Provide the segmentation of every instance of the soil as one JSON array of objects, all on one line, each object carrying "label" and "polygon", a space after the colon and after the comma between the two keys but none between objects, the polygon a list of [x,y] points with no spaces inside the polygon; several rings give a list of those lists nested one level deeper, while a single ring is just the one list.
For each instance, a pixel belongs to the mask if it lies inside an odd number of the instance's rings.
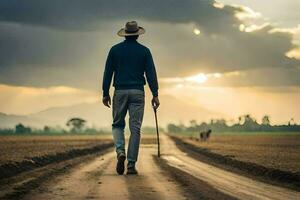
[{"label": "soil", "polygon": [[202,148],[214,153],[219,154],[245,162],[249,162],[264,166],[269,168],[278,169],[283,171],[287,171],[295,173],[300,173],[300,135],[269,135],[265,134],[259,135],[258,134],[254,135],[238,135],[238,133],[235,135],[231,135],[213,134],[208,141],[204,142],[198,140],[194,137],[186,138],[188,137],[179,137],[186,142]]},{"label": "soil", "polygon": [[[108,148],[113,147],[113,143],[109,136],[58,136],[60,137],[54,136],[20,136],[14,137],[11,136],[7,137],[0,137],[0,149],[3,153],[0,156],[0,180],[14,176],[20,173],[42,167],[50,164],[64,161],[78,157],[92,154],[100,152]],[[155,138],[151,137],[144,137],[141,142],[143,144],[150,144],[155,142]]]},{"label": "soil", "polygon": [[163,169],[165,173],[170,179],[171,180],[175,180],[180,183],[186,194],[188,199],[195,200],[211,200],[215,199],[220,200],[233,200],[238,199],[231,196],[225,194],[219,191],[212,186],[206,183],[206,182],[196,178],[193,176],[183,171],[169,165],[167,163],[164,159],[159,159],[159,158],[155,156],[154,159],[159,166]]},{"label": "soil", "polygon": [[46,155],[37,157],[33,157],[29,159],[24,160],[20,162],[16,162],[12,163],[4,164],[0,166],[0,180],[14,176],[20,173],[38,168],[54,163],[56,163],[64,161],[78,157],[93,154],[102,151],[109,148],[113,146],[113,142],[106,142],[104,143],[90,148],[78,149],[74,149],[64,152],[53,154]]},{"label": "soil", "polygon": [[43,157],[49,155],[54,155],[58,153],[62,153],[76,149],[78,150],[91,148],[105,143],[111,143],[112,141],[111,137],[105,136],[78,136],[74,135],[62,136],[41,136],[25,135],[23,136],[0,136],[0,165],[17,162],[28,161],[35,157]]},{"label": "soil", "polygon": [[[157,152],[155,146],[151,145],[142,145],[141,152],[142,155],[137,166],[139,173],[138,175],[118,175],[115,170],[116,163],[115,152],[110,151],[103,155],[95,157],[78,165],[68,169],[50,178],[39,181],[37,179],[35,186],[22,191],[23,193],[16,198],[10,198],[15,199],[19,198],[32,200],[39,199],[47,200],[58,199],[138,199],[154,200],[161,199],[187,199],[183,189],[181,189],[180,184],[167,178],[164,173],[156,164],[153,159],[153,155]],[[8,197],[17,197],[12,195],[11,195]]]},{"label": "soil", "polygon": [[[300,173],[297,172],[285,171],[255,163],[237,159],[233,156],[228,156],[225,150],[222,154],[220,153],[216,153],[207,147],[211,144],[205,144],[206,148],[201,147],[201,144],[199,145],[193,141],[192,142],[188,140],[177,137],[172,136],[171,138],[174,140],[178,148],[187,153],[189,156],[201,161],[205,162],[224,169],[237,173],[269,183],[286,187],[291,188],[295,190],[300,191]],[[253,152],[251,153],[255,155],[254,149],[252,148]],[[241,148],[240,151],[244,151]],[[256,156],[259,157],[259,155]]]},{"label": "soil", "polygon": [[0,199],[6,199],[10,200],[19,199],[31,200],[74,199],[141,199],[151,200],[170,199],[211,199],[215,200],[234,199],[252,200],[253,199],[268,199],[279,200],[284,199],[295,200],[299,199],[300,193],[296,191],[257,181],[203,162],[192,157],[179,149],[179,146],[183,147],[183,144],[176,145],[168,136],[161,134],[161,157],[157,159],[157,145],[148,140],[141,145],[139,156],[137,164],[138,175],[118,175],[115,170],[116,164],[116,154],[113,149],[108,147],[96,152],[52,163],[27,171],[22,172],[9,178],[0,180]]}]

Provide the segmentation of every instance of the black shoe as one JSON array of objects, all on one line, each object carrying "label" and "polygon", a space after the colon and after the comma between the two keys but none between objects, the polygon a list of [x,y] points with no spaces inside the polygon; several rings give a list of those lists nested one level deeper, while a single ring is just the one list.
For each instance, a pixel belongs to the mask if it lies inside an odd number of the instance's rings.
[{"label": "black shoe", "polygon": [[131,167],[127,169],[127,175],[134,175],[138,174],[138,172],[135,167]]},{"label": "black shoe", "polygon": [[125,170],[125,166],[124,163],[126,159],[126,158],[125,154],[121,153],[117,156],[119,157],[117,158],[118,160],[116,168],[117,173],[120,175],[121,175],[123,174]]}]

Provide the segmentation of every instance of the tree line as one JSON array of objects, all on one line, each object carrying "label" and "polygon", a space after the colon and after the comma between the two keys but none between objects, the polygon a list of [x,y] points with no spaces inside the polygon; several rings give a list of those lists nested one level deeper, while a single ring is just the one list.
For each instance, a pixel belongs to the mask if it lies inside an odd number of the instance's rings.
[{"label": "tree line", "polygon": [[271,125],[270,117],[267,115],[263,116],[261,123],[258,123],[256,119],[251,116],[252,115],[247,114],[239,117],[238,122],[232,125],[228,125],[227,121],[224,119],[211,119],[210,122],[201,122],[199,123],[195,120],[191,120],[188,126],[181,124],[177,124],[171,123],[167,125],[168,132],[174,133],[193,132],[197,132],[206,130],[210,129],[215,132],[260,132],[258,131],[265,132],[273,132],[278,131],[287,132],[300,131],[300,126],[295,123],[293,117],[287,124],[279,125]]},{"label": "tree line", "polygon": [[[300,131],[300,125],[296,124],[293,118],[286,124],[280,125],[271,125],[270,118],[268,115],[264,116],[259,124],[255,118],[248,114],[239,117],[238,122],[232,125],[228,125],[228,122],[224,119],[211,119],[210,122],[199,122],[199,123],[195,120],[191,120],[189,125],[184,125],[181,123],[177,124],[171,123],[167,125],[167,131],[170,133],[174,133],[195,132],[204,131],[210,129],[214,132],[257,132],[261,131],[268,132],[293,132]],[[65,123],[68,129],[64,129],[58,126],[56,127],[45,126],[41,129],[34,129],[21,123],[17,124],[15,128],[7,129],[0,129],[0,135],[7,135],[16,134],[20,135],[25,134],[95,134],[108,133],[106,131],[99,129],[89,127],[86,125],[87,121],[81,118],[71,118]],[[153,133],[156,131],[155,127],[143,127],[142,132],[145,133]],[[164,129],[160,127],[160,131],[164,131]]]},{"label": "tree line", "polygon": [[[34,129],[21,123],[19,123],[13,128],[1,129],[0,127],[0,135],[11,135],[16,134],[14,135],[35,134],[46,135],[73,134],[102,134],[107,133],[109,132],[102,129],[92,128],[87,126],[87,121],[84,119],[76,117],[77,118],[72,118],[67,121],[66,123],[67,129],[62,128],[58,126],[54,127],[47,126],[47,125],[40,129]],[[147,134],[148,133],[155,133],[156,130],[155,127],[150,127],[146,126],[142,128],[142,132]],[[159,131],[164,131],[161,127]]]},{"label": "tree line", "polygon": [[87,121],[81,118],[71,118],[66,122],[66,126],[70,129],[67,130],[58,126],[55,127],[45,126],[41,129],[34,129],[21,123],[19,123],[13,128],[0,129],[0,134],[10,135],[13,134],[19,135],[26,134],[77,134],[93,134],[106,133],[103,130],[89,127],[86,126]]}]

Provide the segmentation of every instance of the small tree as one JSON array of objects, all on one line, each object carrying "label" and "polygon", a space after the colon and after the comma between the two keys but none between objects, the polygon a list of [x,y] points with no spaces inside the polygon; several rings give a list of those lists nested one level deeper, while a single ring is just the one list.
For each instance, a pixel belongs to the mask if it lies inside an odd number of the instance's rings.
[{"label": "small tree", "polygon": [[264,115],[266,116],[263,116],[262,121],[262,125],[270,125],[270,117],[268,115]]},{"label": "small tree", "polygon": [[71,132],[76,133],[81,133],[83,128],[84,128],[86,121],[86,120],[79,118],[72,118],[69,120],[68,121],[66,125],[70,127],[71,127]]},{"label": "small tree", "polygon": [[242,120],[241,118],[242,123],[240,128],[242,129],[240,130],[250,131],[254,131],[258,129],[259,127],[259,125],[255,119],[249,114],[242,116]]},{"label": "small tree", "polygon": [[244,118],[241,116],[239,116],[238,119],[238,124],[242,125],[241,124],[243,123],[242,119]]},{"label": "small tree", "polygon": [[50,133],[50,127],[48,126],[44,126],[43,131],[45,133]]},{"label": "small tree", "polygon": [[29,127],[24,126],[22,123],[20,123],[16,125],[15,128],[15,132],[16,134],[20,134],[31,133],[31,128]]},{"label": "small tree", "polygon": [[295,125],[295,123],[294,118],[291,118],[288,123],[288,126]]},{"label": "small tree", "polygon": [[196,127],[198,125],[196,120],[190,120],[190,126],[192,127]]}]

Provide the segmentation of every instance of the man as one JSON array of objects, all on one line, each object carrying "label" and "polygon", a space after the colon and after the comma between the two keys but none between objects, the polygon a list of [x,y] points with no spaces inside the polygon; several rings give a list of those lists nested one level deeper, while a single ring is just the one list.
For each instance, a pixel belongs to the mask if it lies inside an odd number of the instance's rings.
[{"label": "man", "polygon": [[138,36],[145,33],[145,29],[138,26],[137,22],[132,21],[126,23],[125,27],[116,33],[120,36],[125,37],[124,41],[112,47],[108,55],[105,68],[103,80],[103,104],[109,108],[111,104],[111,99],[109,93],[112,77],[114,75],[113,85],[115,88],[112,107],[113,111],[113,120],[112,129],[113,137],[117,154],[117,163],[116,170],[119,175],[123,175],[125,168],[124,163],[126,159],[124,130],[125,126],[125,117],[128,110],[129,114],[129,128],[131,133],[130,135],[127,156],[127,174],[136,174],[138,173],[135,166],[138,156],[140,140],[140,131],[142,123],[144,111],[144,86],[146,83],[144,75],[145,74],[151,91],[153,96],[152,101],[152,105],[156,110],[160,105],[158,97],[158,85],[156,71],[150,50],[146,47],[137,42]]}]

